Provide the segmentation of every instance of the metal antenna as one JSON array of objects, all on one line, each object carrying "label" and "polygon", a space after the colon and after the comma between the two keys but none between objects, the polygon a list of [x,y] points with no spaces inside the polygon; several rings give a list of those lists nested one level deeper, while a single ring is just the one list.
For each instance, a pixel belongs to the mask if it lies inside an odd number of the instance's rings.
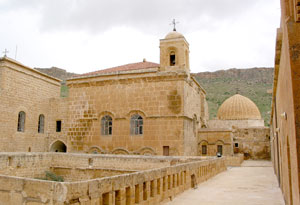
[{"label": "metal antenna", "polygon": [[4,52],[2,53],[4,53],[4,57],[7,57],[7,53],[9,53],[9,51],[5,48]]},{"label": "metal antenna", "polygon": [[178,24],[180,23],[175,21],[177,20],[173,19],[172,23],[168,25],[173,25],[173,31],[176,31],[176,24]]}]

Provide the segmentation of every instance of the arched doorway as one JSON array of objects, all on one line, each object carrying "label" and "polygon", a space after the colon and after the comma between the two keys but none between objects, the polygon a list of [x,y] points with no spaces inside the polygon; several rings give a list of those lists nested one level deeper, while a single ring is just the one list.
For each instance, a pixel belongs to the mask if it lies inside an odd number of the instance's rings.
[{"label": "arched doorway", "polygon": [[53,142],[50,148],[50,152],[67,152],[67,148],[66,146],[62,141],[58,140],[59,141],[55,141],[54,144]]}]

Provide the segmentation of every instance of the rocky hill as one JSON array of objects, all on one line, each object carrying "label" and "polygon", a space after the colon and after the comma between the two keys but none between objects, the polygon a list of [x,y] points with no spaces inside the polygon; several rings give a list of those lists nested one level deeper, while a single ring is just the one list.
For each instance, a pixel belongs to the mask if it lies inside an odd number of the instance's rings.
[{"label": "rocky hill", "polygon": [[67,79],[72,77],[73,76],[77,74],[73,73],[70,73],[63,69],[55,67],[50,67],[52,68],[34,68],[37,70],[41,72],[56,78],[63,80],[63,81]]},{"label": "rocky hill", "polygon": [[209,107],[210,117],[212,119],[216,118],[217,111],[219,107],[226,99],[235,94],[238,93],[247,97],[251,99],[258,107],[264,120],[267,127],[269,125],[272,94],[273,72],[273,68],[251,68],[249,69],[237,69],[221,70],[214,72],[203,72],[194,74],[199,83],[203,86],[207,93],[207,99]]},{"label": "rocky hill", "polygon": [[[254,101],[258,107],[267,126],[269,125],[272,94],[273,72],[273,68],[250,68],[248,69],[237,69],[221,70],[213,72],[204,72],[193,74],[201,85],[204,87],[207,93],[207,99],[209,107],[210,117],[212,119],[216,118],[217,111],[219,107],[226,99],[235,94],[238,93],[247,97]],[[55,67],[50,68],[35,68],[38,70],[51,76],[64,80],[73,76],[77,74],[73,73],[70,73],[65,70]],[[64,84],[62,87],[62,96],[67,96],[67,88]]]}]

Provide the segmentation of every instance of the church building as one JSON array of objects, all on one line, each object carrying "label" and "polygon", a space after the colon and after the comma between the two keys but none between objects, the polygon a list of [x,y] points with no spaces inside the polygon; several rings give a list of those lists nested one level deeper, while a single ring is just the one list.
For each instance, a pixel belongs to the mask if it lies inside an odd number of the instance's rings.
[{"label": "church building", "polygon": [[189,45],[184,36],[176,31],[171,31],[165,38],[160,40],[160,64],[144,61],[79,75],[67,80],[68,92],[68,97],[60,97],[60,81],[21,64],[14,60],[7,57],[0,58],[0,96],[3,121],[0,126],[1,140],[1,151],[62,152],[101,153],[155,155],[198,155],[198,128],[207,127],[208,119],[208,109],[205,97],[205,91],[190,73],[189,54]]},{"label": "church building", "polygon": [[218,110],[218,120],[209,120],[206,92],[196,80],[190,72],[189,53],[189,44],[183,35],[174,30],[160,40],[160,64],[149,62],[144,59],[142,62],[133,63],[74,76],[66,81],[68,92],[67,97],[60,97],[61,81],[26,66],[6,56],[0,59],[0,85],[1,115],[2,123],[0,123],[1,140],[0,147],[1,151],[32,152],[64,152],[87,153],[181,156],[214,156],[218,154],[229,156],[240,153],[246,158],[261,159],[268,159],[270,155],[269,129],[265,127],[257,106],[249,99],[240,95],[236,95],[226,100]]}]

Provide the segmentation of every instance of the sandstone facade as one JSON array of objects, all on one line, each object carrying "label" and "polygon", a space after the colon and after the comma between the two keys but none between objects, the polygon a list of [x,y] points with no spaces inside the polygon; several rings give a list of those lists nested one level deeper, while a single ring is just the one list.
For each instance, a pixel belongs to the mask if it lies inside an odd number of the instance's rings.
[{"label": "sandstone facade", "polygon": [[[43,152],[48,150],[49,142],[49,135],[48,130],[51,130],[55,122],[52,117],[54,112],[53,110],[52,101],[59,98],[60,92],[60,80],[48,76],[33,69],[27,67],[9,58],[2,58],[0,61],[0,100],[1,118],[0,129],[1,135],[0,151]],[[18,116],[21,111],[25,113],[24,131],[18,131]],[[41,115],[45,116],[44,125],[44,132],[38,132],[39,116]]]},{"label": "sandstone facade", "polygon": [[[5,57],[0,60],[1,84],[1,102],[2,110],[1,117],[6,123],[2,123],[0,129],[3,134],[1,146],[3,151],[28,151],[37,152],[52,151],[97,153],[156,155],[197,155],[198,151],[197,131],[202,127],[207,127],[208,117],[208,110],[204,90],[190,74],[189,67],[189,45],[184,37],[176,32],[170,32],[165,39],[160,40],[160,50],[161,60],[160,64],[153,63],[145,61],[93,72],[74,77],[66,81],[68,88],[68,97],[60,97],[60,81],[29,68],[9,58]],[[43,129],[40,133],[39,124],[43,124]],[[39,123],[42,114],[43,123]]]},{"label": "sandstone facade", "polygon": [[299,192],[300,188],[299,178],[300,168],[299,164],[300,160],[300,150],[299,148],[300,142],[299,138],[300,134],[300,114],[299,81],[300,65],[299,50],[300,40],[299,7],[300,1],[285,0],[287,1],[281,0],[281,26],[277,31],[275,63],[274,77],[273,96],[271,122],[271,130],[272,160],[274,165],[274,169],[276,174],[286,202],[286,204],[300,204]]}]

